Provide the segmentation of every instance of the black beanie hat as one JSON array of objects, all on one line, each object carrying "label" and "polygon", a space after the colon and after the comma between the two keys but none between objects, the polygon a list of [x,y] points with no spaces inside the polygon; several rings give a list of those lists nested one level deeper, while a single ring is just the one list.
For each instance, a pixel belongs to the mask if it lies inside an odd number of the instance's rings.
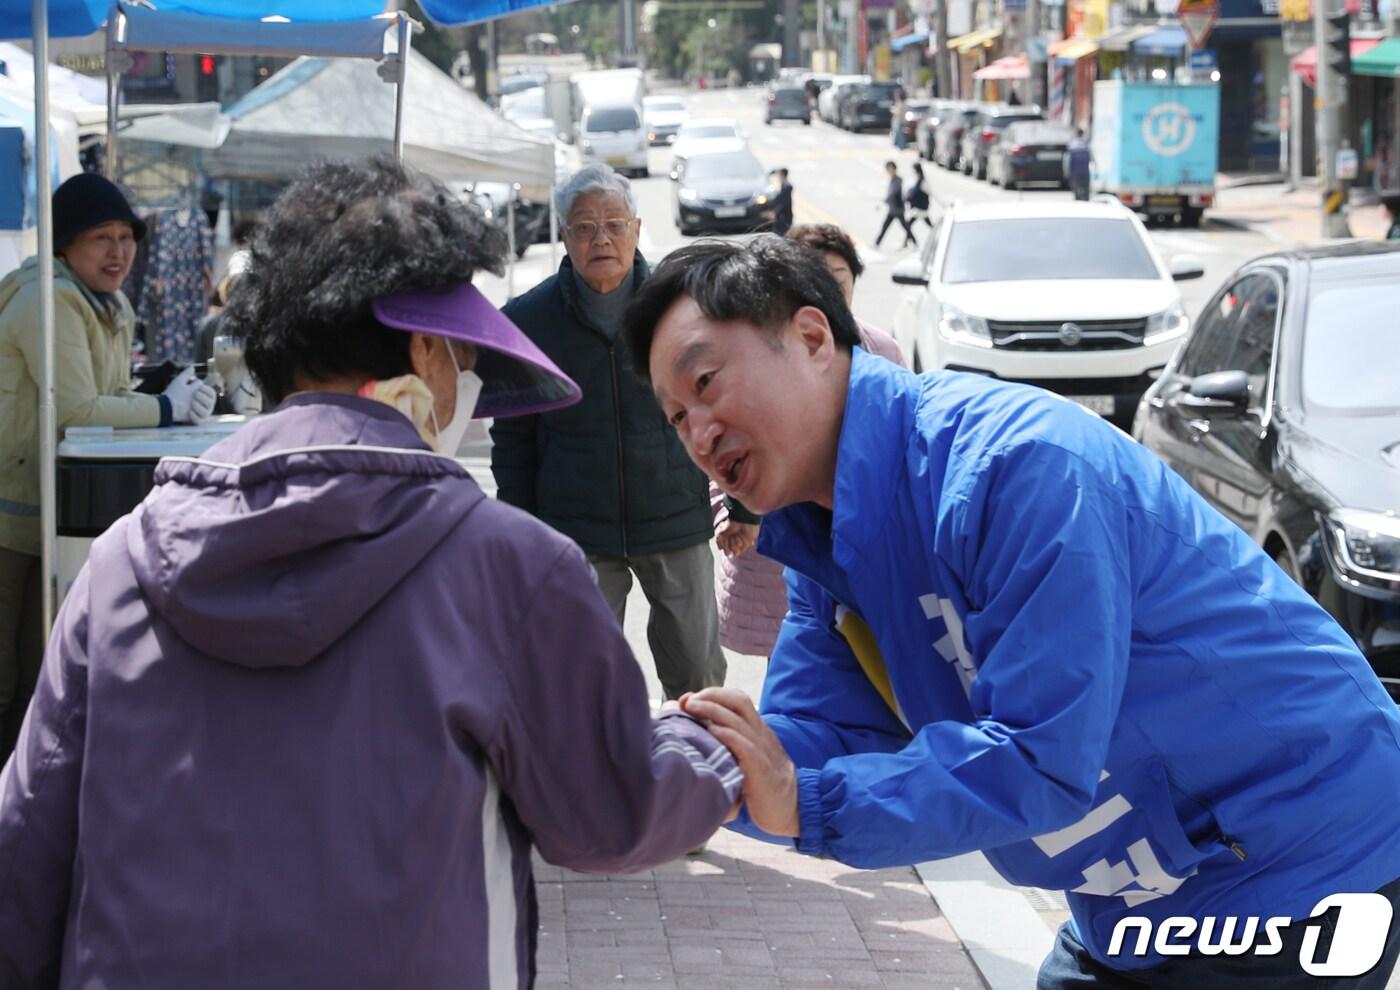
[{"label": "black beanie hat", "polygon": [[137,217],[120,189],[108,179],[96,173],[83,172],[70,177],[54,192],[52,200],[53,240],[55,251],[60,251],[68,246],[84,231],[111,221],[122,221],[131,225],[136,241],[143,240],[147,230],[146,224]]}]

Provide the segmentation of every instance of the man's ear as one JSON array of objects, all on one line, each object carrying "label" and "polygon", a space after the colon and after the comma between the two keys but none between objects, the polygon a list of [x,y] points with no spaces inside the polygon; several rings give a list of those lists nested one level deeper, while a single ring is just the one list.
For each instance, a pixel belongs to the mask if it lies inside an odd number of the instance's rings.
[{"label": "man's ear", "polygon": [[797,335],[797,339],[806,354],[822,363],[829,363],[835,353],[836,349],[833,332],[826,314],[817,307],[808,305],[800,308],[794,313],[791,323],[792,331]]}]

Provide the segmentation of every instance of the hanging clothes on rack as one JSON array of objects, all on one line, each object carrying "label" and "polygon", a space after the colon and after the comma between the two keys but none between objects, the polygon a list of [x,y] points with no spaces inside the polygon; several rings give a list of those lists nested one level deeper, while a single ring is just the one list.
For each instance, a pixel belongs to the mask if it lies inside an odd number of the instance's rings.
[{"label": "hanging clothes on rack", "polygon": [[156,210],[150,218],[149,246],[138,299],[132,301],[144,334],[146,359],[152,362],[168,360],[181,364],[193,361],[198,326],[206,314],[212,282],[214,250],[213,234],[204,211],[192,208]]}]

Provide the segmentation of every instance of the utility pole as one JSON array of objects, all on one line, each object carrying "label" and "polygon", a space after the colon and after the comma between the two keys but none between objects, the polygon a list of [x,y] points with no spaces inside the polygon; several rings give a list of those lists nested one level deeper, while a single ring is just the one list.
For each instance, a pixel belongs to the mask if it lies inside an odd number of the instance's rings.
[{"label": "utility pole", "polygon": [[798,0],[784,0],[783,15],[783,66],[801,66],[800,33],[800,12]]},{"label": "utility pole", "polygon": [[934,38],[936,46],[934,57],[934,69],[938,96],[943,99],[953,98],[952,77],[951,69],[953,54],[948,45],[948,0],[935,0],[936,8]]},{"label": "utility pole", "polygon": [[833,67],[827,63],[826,54],[827,48],[825,31],[826,13],[826,0],[817,0],[816,15],[816,27],[817,51],[821,53],[819,62],[815,59],[813,68],[818,71],[832,71]]},{"label": "utility pole", "polygon": [[1027,55],[1029,74],[1027,98],[1030,104],[1046,108],[1045,78],[1046,72],[1041,41],[1041,0],[1026,0],[1025,50]]},{"label": "utility pole", "polygon": [[634,0],[621,0],[619,7],[620,18],[619,65],[627,65],[634,64],[637,53],[635,35],[636,22]]},{"label": "utility pole", "polygon": [[1338,153],[1341,148],[1350,71],[1349,19],[1341,0],[1313,0],[1316,47],[1317,110],[1316,115],[1317,146],[1320,159],[1318,170],[1322,199],[1322,236],[1332,238],[1351,237],[1346,211],[1349,184],[1338,176]]}]

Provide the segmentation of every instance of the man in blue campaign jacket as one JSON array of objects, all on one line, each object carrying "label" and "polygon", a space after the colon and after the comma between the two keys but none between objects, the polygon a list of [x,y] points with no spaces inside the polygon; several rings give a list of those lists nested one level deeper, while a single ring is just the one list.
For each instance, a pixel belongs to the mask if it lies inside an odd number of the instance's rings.
[{"label": "man in blue campaign jacket", "polygon": [[[799,850],[871,869],[981,850],[1010,882],[1068,891],[1073,915],[1041,972],[1041,987],[1120,985],[1124,969],[1160,985],[1313,985],[1302,961],[1324,962],[1327,936],[1352,924],[1346,906],[1309,925],[1280,923],[1282,952],[1210,955],[1227,917],[1237,918],[1236,942],[1252,917],[1264,946],[1268,919],[1307,919],[1324,896],[1348,892],[1387,917],[1400,891],[1400,716],[1361,655],[1334,621],[1247,539],[1150,453],[1101,420],[1042,390],[949,372],[918,376],[864,354],[835,284],[800,249],[761,238],[746,245],[693,245],[669,256],[635,300],[626,320],[633,352],[691,456],[726,492],[764,516],[759,551],[788,565],[790,608],[771,661],[758,716],[741,692],[712,688],[682,701],[733,749],[746,773],[744,831],[792,838]],[[1400,924],[1377,931],[1366,966],[1379,988],[1400,952]],[[1207,933],[1154,930],[1171,917],[1217,918]],[[1324,947],[1308,951],[1303,936],[1320,928]],[[1143,928],[1158,936],[1135,952]]]}]

